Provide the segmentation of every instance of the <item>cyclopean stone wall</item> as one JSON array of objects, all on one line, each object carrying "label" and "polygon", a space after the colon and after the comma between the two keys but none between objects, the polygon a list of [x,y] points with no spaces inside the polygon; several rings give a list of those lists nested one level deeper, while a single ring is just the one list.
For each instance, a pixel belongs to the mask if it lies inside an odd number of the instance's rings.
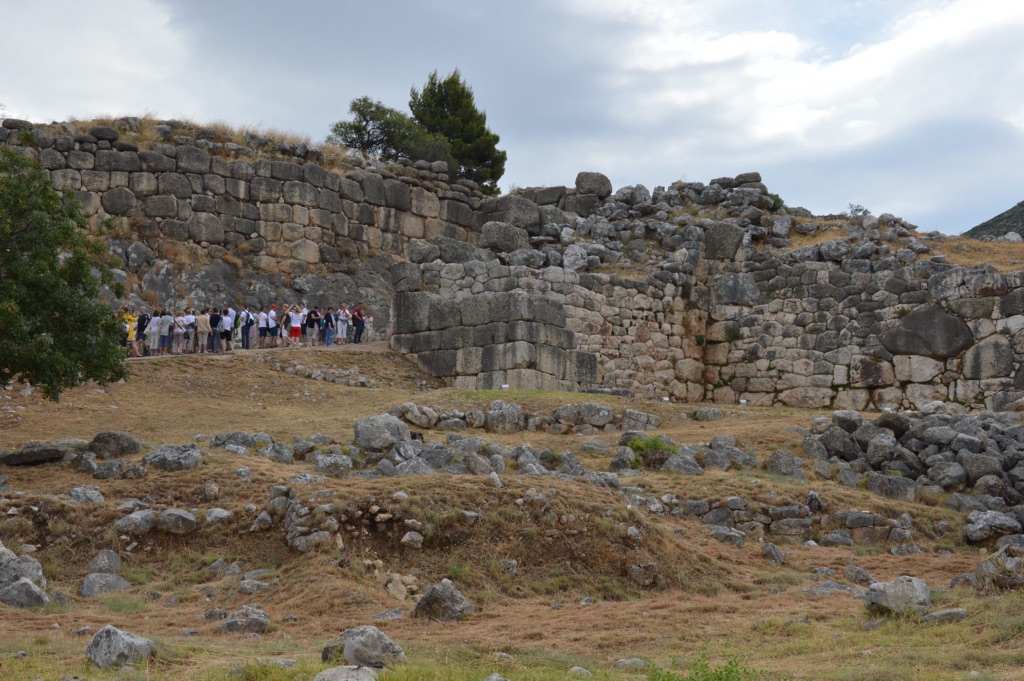
[{"label": "cyclopean stone wall", "polygon": [[[609,181],[599,173],[580,173],[574,187],[529,188],[498,198],[483,197],[471,182],[449,182],[443,166],[421,162],[378,166],[351,156],[331,159],[302,145],[253,143],[252,148],[217,141],[199,129],[193,136],[175,135],[170,125],[157,126],[158,141],[140,150],[130,118],[113,127],[99,126],[84,132],[64,123],[41,127],[7,119],[0,127],[0,142],[40,160],[57,189],[74,191],[94,226],[109,216],[119,222],[109,248],[124,262],[120,274],[132,292],[127,303],[166,306],[300,301],[321,306],[368,301],[379,331],[391,328],[393,346],[413,355],[430,372],[460,386],[626,391],[647,398],[842,408],[920,407],[935,400],[1000,409],[1024,397],[1024,274],[954,267],[929,252],[939,236],[922,234],[896,217],[816,218],[806,211],[785,209],[753,173],[650,190],[638,185],[613,192]],[[822,242],[793,249],[792,235],[826,232]]]},{"label": "cyclopean stone wall", "polygon": [[37,127],[25,121],[6,119],[0,126],[0,145],[7,145],[40,161],[57,190],[74,192],[94,230],[108,217],[117,223],[110,249],[123,260],[123,279],[155,295],[133,298],[129,303],[168,306],[243,303],[252,305],[301,301],[318,305],[355,304],[366,292],[375,305],[378,323],[386,322],[391,291],[378,277],[394,256],[404,257],[408,239],[444,239],[466,244],[476,242],[480,224],[477,212],[484,197],[471,181],[448,181],[446,164],[421,162],[376,166],[351,153],[334,160],[335,170],[324,169],[325,155],[304,146],[253,140],[257,148],[209,141],[201,129],[194,136],[172,135],[171,125],[157,125],[158,141],[141,150],[136,142],[139,119],[120,119],[117,127],[97,126],[83,132],[68,123]]}]

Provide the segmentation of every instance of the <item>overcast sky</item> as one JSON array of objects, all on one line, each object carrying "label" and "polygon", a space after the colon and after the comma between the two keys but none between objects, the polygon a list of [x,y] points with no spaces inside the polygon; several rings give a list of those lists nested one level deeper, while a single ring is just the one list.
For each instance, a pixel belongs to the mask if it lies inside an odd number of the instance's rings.
[{"label": "overcast sky", "polygon": [[616,188],[639,183],[651,188],[681,179],[699,181],[758,170],[769,188],[788,202],[821,213],[839,212],[852,203],[901,216],[923,229],[958,234],[1024,200],[1024,3],[1017,0],[408,0],[54,0],[38,1],[0,0],[5,31],[0,46],[0,100],[8,115],[44,122],[75,117],[148,114],[284,130],[323,140],[332,122],[346,118],[349,101],[364,94],[407,112],[410,86],[422,86],[430,72],[460,69],[509,158],[500,186],[572,185],[579,170],[607,173]]}]

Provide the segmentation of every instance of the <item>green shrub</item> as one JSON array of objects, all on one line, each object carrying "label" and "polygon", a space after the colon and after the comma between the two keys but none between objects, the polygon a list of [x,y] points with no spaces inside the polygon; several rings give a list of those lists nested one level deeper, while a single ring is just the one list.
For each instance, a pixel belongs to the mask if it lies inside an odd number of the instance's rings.
[{"label": "green shrub", "polygon": [[644,467],[651,469],[659,469],[675,451],[674,446],[657,436],[636,436],[629,442],[629,446],[639,457]]},{"label": "green shrub", "polygon": [[736,656],[731,656],[722,666],[716,666],[711,663],[707,651],[703,651],[692,661],[684,674],[667,671],[655,668],[648,673],[648,681],[769,681],[773,677],[766,672],[746,667],[740,664]]}]

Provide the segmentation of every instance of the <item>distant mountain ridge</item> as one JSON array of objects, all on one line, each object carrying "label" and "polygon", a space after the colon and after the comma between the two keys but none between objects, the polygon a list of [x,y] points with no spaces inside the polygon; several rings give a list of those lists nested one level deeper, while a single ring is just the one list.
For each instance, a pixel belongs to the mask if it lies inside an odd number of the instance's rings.
[{"label": "distant mountain ridge", "polygon": [[1024,237],[1024,200],[1010,209],[971,229],[963,234],[963,236],[974,238],[1002,236],[1010,232],[1015,232]]}]

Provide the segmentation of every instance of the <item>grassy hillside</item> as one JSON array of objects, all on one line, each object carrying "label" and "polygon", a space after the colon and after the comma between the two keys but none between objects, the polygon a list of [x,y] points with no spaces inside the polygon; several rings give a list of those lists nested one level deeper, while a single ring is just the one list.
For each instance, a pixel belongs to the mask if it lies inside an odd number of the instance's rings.
[{"label": "grassy hillside", "polygon": [[[699,519],[648,512],[614,490],[577,481],[504,474],[500,490],[482,476],[430,475],[375,479],[328,479],[309,488],[287,480],[313,469],[307,462],[285,464],[217,449],[195,472],[150,472],[143,480],[98,480],[60,465],[5,469],[12,492],[0,497],[0,538],[9,549],[33,543],[51,586],[69,597],[69,604],[24,612],[0,605],[0,679],[130,679],[308,681],[323,668],[319,650],[347,627],[373,623],[405,649],[411,664],[382,674],[381,681],[431,680],[477,681],[495,672],[512,681],[560,679],[576,664],[604,680],[679,679],[704,650],[716,667],[732,657],[774,679],[943,681],[1018,678],[1024,659],[1024,593],[1010,592],[981,598],[968,588],[946,589],[952,576],[974,569],[979,553],[960,540],[963,516],[946,508],[941,497],[916,504],[891,500],[815,477],[808,464],[803,482],[755,470],[711,471],[697,478],[647,470],[622,481],[656,497],[722,500],[735,495],[753,503],[800,503],[815,489],[833,510],[864,509],[891,518],[910,513],[923,553],[896,557],[884,545],[823,548],[770,536],[787,555],[781,568],[767,562],[755,537],[740,547],[715,541]],[[9,410],[0,424],[0,449],[64,437],[90,438],[101,430],[128,430],[148,444],[189,442],[196,434],[266,431],[281,439],[323,433],[341,442],[351,441],[354,419],[409,401],[466,410],[500,397],[534,409],[591,401],[657,413],[664,421],[657,433],[680,443],[706,442],[718,434],[732,434],[740,447],[764,459],[777,448],[800,454],[801,433],[821,411],[725,407],[725,419],[707,423],[685,418],[694,406],[566,393],[469,392],[440,388],[379,342],[363,347],[265,351],[222,357],[175,357],[134,362],[130,380],[101,390],[91,386],[69,391],[58,405],[12,390],[0,394]],[[339,534],[345,541],[302,554],[287,548],[281,531],[246,532],[255,510],[265,508],[271,486],[286,483],[346,509],[352,519],[380,512],[424,521],[426,541],[419,552],[398,545],[401,528],[354,522]],[[905,574],[923,578],[935,591],[935,607],[964,607],[970,615],[962,622],[924,625],[909,617],[876,621],[861,601],[843,593],[817,597],[805,591],[824,582],[822,567],[835,571],[837,582],[852,564],[887,582]],[[182,537],[150,532],[130,550],[111,528],[126,498],[146,498],[152,506],[201,507],[207,481],[220,485],[218,505],[235,512],[235,519]],[[478,608],[468,618],[451,623],[412,619],[410,601],[397,601],[385,588],[389,574],[413,575],[424,586],[449,577]],[[83,653],[91,635],[107,623],[152,638],[163,647],[154,663],[134,671],[101,671],[88,666]],[[75,596],[92,555],[104,547],[120,550],[131,589],[91,600]],[[502,444],[570,451],[590,470],[608,470],[610,458],[581,447],[587,436],[532,433],[498,435],[469,430],[463,434]],[[220,634],[204,612],[258,601],[272,618],[272,629],[256,639]],[[235,579],[205,569],[218,558],[272,571],[269,590],[242,595]],[[381,387],[362,388],[302,378],[293,366],[356,371]],[[107,501],[88,508],[61,503],[54,497],[77,485],[96,485]],[[654,561],[663,578],[644,588],[628,579],[627,565]],[[52,536],[46,541],[20,509],[44,503]],[[549,499],[550,514],[525,513],[521,500],[534,487]],[[672,675],[612,668],[617,659],[641,657]],[[283,668],[258,663],[259,658],[291,658],[298,666]],[[374,621],[376,613],[402,607],[402,620]],[[614,451],[619,432],[597,434]],[[942,520],[953,526],[944,536],[931,531]],[[250,467],[249,483],[239,483],[237,468]],[[518,560],[515,575],[505,570],[504,559]],[[638,528],[639,542],[623,530]]]},{"label": "grassy hillside", "polygon": [[994,237],[1002,236],[1012,231],[1024,236],[1024,200],[1013,207],[964,233],[963,237],[978,238],[987,236]]}]

